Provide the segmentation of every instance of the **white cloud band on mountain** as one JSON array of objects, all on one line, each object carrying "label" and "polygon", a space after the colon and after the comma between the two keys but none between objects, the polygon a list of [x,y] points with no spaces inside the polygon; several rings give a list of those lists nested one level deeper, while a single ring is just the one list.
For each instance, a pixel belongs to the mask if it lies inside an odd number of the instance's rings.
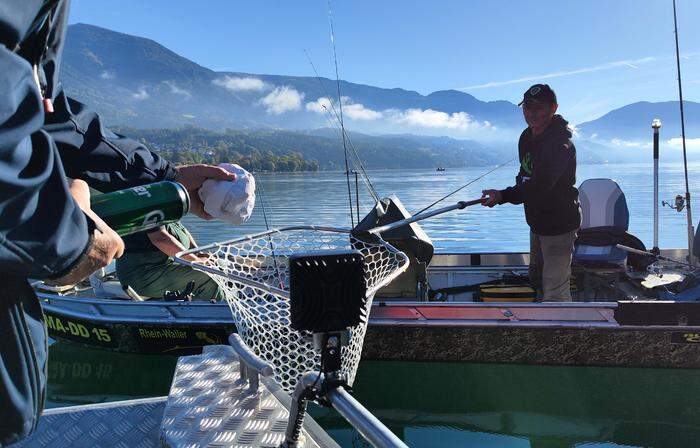
[{"label": "white cloud band on mountain", "polygon": [[331,101],[326,97],[320,97],[315,101],[306,103],[305,108],[308,112],[314,112],[320,114],[325,114],[332,111],[331,105]]},{"label": "white cloud band on mountain", "polygon": [[[343,115],[350,119],[360,121],[367,121],[376,120],[382,118],[383,116],[382,112],[367,108],[362,104],[353,102],[349,97],[343,96],[342,98],[343,111]],[[307,103],[305,107],[307,111],[323,114],[330,113],[333,117],[333,108],[330,100],[326,97],[319,97],[316,101]]]},{"label": "white cloud band on mountain", "polygon": [[[355,121],[371,121],[384,120],[392,125],[397,125],[427,129],[443,129],[456,131],[479,130],[495,130],[494,126],[488,121],[480,122],[473,119],[471,115],[462,111],[449,114],[438,110],[413,108],[404,110],[396,109],[388,109],[381,111],[372,110],[359,103],[355,103],[348,97],[342,97],[344,116]],[[326,97],[320,97],[315,101],[306,103],[305,110],[321,114],[328,114],[327,118],[334,121],[334,114],[331,100]]]},{"label": "white cloud band on mountain", "polygon": [[182,96],[186,98],[190,98],[192,96],[190,92],[180,87],[178,87],[174,81],[163,81],[164,84],[170,88],[171,93]]},{"label": "white cloud band on mountain", "polygon": [[131,95],[134,100],[141,101],[149,98],[150,96],[143,86],[136,92]]},{"label": "white cloud band on mountain", "polygon": [[440,128],[458,130],[494,128],[487,120],[481,123],[472,119],[472,118],[467,112],[456,112],[449,114],[445,112],[429,109],[408,109],[403,111],[398,111],[394,110],[390,118],[394,123],[405,124],[411,126],[427,128]]},{"label": "white cloud band on mountain", "polygon": [[640,148],[650,146],[649,142],[631,141],[618,138],[614,138],[610,140],[610,144],[617,147],[630,148]]},{"label": "white cloud band on mountain", "polygon": [[352,104],[344,105],[343,108],[344,115],[354,120],[376,120],[382,118],[382,113],[365,107],[362,104],[356,103]]},{"label": "white cloud band on mountain", "polygon": [[304,94],[289,86],[276,87],[271,93],[270,93],[261,99],[260,102],[266,109],[267,113],[274,115],[278,115],[288,111],[298,110],[301,109],[301,105],[304,98]]},{"label": "white cloud band on mountain", "polygon": [[[686,138],[686,150],[700,150],[700,138]],[[675,149],[682,149],[682,138],[678,137],[676,138],[672,138],[666,141],[667,145]]]},{"label": "white cloud band on mountain", "polygon": [[252,77],[235,77],[227,75],[221,78],[214,79],[212,83],[233,92],[246,91],[261,91],[266,88],[266,84],[260,79]]}]

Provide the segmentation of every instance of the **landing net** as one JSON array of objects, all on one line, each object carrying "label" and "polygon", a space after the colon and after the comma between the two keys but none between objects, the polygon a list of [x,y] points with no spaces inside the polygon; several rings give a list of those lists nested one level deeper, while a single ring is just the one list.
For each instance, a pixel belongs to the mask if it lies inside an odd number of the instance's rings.
[{"label": "landing net", "polygon": [[[352,329],[349,344],[341,349],[342,371],[348,376],[349,384],[353,383],[360,357],[372,300],[376,291],[398,276],[408,265],[408,257],[376,236],[370,241],[361,240],[351,235],[347,230],[309,226],[278,229],[225,242],[212,244],[180,253],[175,261],[209,273],[224,291],[238,332],[245,343],[263,359],[273,365],[275,378],[284,390],[291,393],[303,372],[320,370],[320,354],[315,352],[311,332],[298,332],[290,327],[289,288],[289,257],[295,253],[347,249],[359,250],[364,256],[364,275],[367,291],[365,310],[361,323]],[[197,257],[196,261],[187,261],[188,255]]]}]

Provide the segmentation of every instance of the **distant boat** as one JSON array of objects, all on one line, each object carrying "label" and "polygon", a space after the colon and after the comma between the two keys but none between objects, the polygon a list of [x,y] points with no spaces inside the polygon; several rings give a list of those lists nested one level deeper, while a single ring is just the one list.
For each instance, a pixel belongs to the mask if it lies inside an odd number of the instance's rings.
[{"label": "distant boat", "polygon": [[445,170],[445,168],[443,167],[437,167],[436,170],[438,172],[444,172]]}]

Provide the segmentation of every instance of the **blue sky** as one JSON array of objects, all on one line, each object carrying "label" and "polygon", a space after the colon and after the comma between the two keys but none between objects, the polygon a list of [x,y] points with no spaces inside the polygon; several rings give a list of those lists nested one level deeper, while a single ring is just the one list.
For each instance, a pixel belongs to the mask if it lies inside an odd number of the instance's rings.
[{"label": "blue sky", "polygon": [[[426,94],[436,90],[461,89],[483,100],[505,99],[517,103],[525,88],[534,82],[548,82],[558,93],[561,113],[576,124],[595,118],[610,110],[639,100],[664,101],[677,99],[672,7],[671,0],[508,1],[504,0],[454,1],[400,1],[334,0],[332,6],[341,79],[389,88],[400,87]],[[304,53],[306,48],[322,76],[334,77],[328,22],[328,8],[325,0],[285,1],[258,0],[254,1],[210,0],[197,2],[177,0],[73,0],[70,23],[82,22],[153,39],[179,54],[211,69],[256,73],[313,76],[313,72]],[[700,101],[700,2],[696,0],[677,0],[685,100]]]}]

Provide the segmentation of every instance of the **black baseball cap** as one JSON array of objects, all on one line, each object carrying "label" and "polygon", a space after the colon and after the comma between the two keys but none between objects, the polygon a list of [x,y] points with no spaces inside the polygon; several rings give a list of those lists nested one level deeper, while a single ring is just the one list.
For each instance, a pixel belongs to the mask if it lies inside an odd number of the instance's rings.
[{"label": "black baseball cap", "polygon": [[524,103],[530,101],[534,101],[544,103],[557,104],[556,93],[552,90],[548,84],[535,84],[526,90],[523,96],[523,100],[517,105],[520,106]]}]

